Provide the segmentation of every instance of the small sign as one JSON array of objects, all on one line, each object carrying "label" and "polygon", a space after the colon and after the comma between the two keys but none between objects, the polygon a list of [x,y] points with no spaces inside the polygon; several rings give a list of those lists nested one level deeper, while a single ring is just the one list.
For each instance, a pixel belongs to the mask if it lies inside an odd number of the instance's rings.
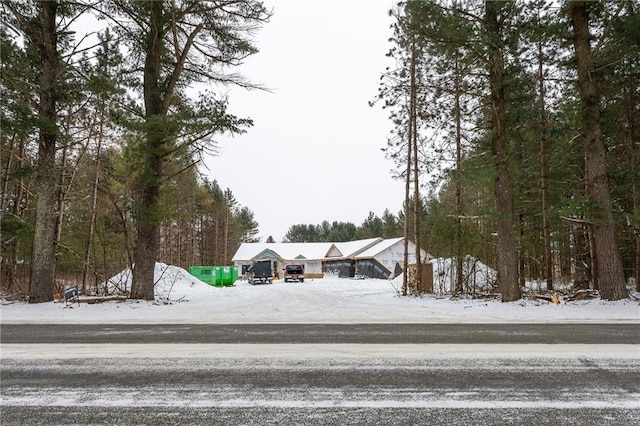
[{"label": "small sign", "polygon": [[72,287],[64,290],[64,296],[65,302],[66,304],[76,302],[79,304],[78,289],[77,287]]}]

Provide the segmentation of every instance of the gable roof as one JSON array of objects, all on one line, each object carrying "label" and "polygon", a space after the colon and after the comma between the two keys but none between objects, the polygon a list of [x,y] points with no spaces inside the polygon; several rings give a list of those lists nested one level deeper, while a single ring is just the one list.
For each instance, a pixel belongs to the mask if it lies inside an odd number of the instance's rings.
[{"label": "gable roof", "polygon": [[269,248],[266,248],[256,255],[255,258],[257,260],[262,260],[267,259],[272,260],[276,260],[280,258],[279,254],[275,252]]},{"label": "gable roof", "polygon": [[332,243],[242,243],[234,255],[231,261],[246,261],[259,259],[261,254],[267,251],[274,253],[280,258],[286,260],[297,260],[304,259],[311,260],[324,259],[328,252]]},{"label": "gable roof", "polygon": [[[263,259],[302,260],[329,260],[373,258],[397,244],[403,241],[403,237],[388,239],[372,238],[354,241],[333,243],[327,242],[295,243],[242,243],[232,258],[233,262],[251,261]],[[414,243],[409,241],[410,247],[415,247]],[[428,253],[423,249],[421,250],[429,257]]]},{"label": "gable roof", "polygon": [[350,258],[383,240],[382,238],[371,238],[356,241],[335,243],[327,242],[295,243],[242,243],[234,255],[231,261],[244,261],[255,260],[263,258],[290,260],[314,260]]},{"label": "gable roof", "polygon": [[[355,255],[355,259],[371,258],[375,257],[386,250],[392,247],[399,242],[403,242],[403,237],[397,237],[399,238],[388,239],[382,240],[381,238],[378,243]],[[411,245],[413,244],[410,240],[409,243]]]},{"label": "gable roof", "polygon": [[345,242],[333,243],[333,245],[339,252],[342,256],[336,256],[339,257],[348,258],[353,257],[362,252],[384,240],[378,236],[377,238],[373,238],[354,241],[349,242]]}]

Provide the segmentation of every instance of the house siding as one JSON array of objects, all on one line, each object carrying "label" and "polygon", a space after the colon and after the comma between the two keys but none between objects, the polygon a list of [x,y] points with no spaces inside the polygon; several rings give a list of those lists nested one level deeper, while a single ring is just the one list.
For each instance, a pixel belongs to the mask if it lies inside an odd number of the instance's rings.
[{"label": "house siding", "polygon": [[324,262],[323,270],[325,274],[330,275],[341,277],[355,277],[355,260],[349,259],[343,259],[341,260],[329,260]]},{"label": "house siding", "polygon": [[[272,245],[258,243],[254,246],[248,243],[244,243],[233,258],[234,266],[238,267],[240,277],[244,277],[248,266],[252,264],[254,260],[268,258],[274,262],[274,276],[282,278],[285,266],[292,264],[302,264],[305,269],[305,278],[323,278],[325,273],[345,277],[354,277],[358,273],[358,264],[362,263],[363,268],[371,278],[389,278],[395,270],[396,264],[404,262],[404,243],[402,238],[386,240],[379,238],[345,243],[323,243],[327,246],[320,243],[310,243],[307,250],[303,243],[291,243],[291,247],[284,243],[276,243]],[[409,263],[415,263],[415,244],[409,241],[409,250],[408,257]],[[422,256],[425,261],[431,257],[422,249]],[[289,248],[295,248],[295,253]],[[249,258],[244,260],[240,256]]]}]

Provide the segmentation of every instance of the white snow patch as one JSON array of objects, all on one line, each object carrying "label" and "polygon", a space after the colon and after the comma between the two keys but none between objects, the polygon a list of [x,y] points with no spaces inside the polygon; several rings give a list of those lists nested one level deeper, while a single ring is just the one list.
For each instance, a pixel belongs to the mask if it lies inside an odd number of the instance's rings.
[{"label": "white snow patch", "polygon": [[[495,299],[452,298],[435,295],[400,297],[401,277],[394,280],[337,278],[307,279],[304,283],[276,281],[269,285],[251,285],[244,281],[237,281],[233,287],[213,287],[195,278],[182,268],[158,263],[155,272],[156,302],[132,300],[94,304],[83,303],[68,305],[54,302],[38,304],[18,303],[3,303],[0,307],[0,322],[5,323],[246,323],[502,323],[615,322],[640,323],[640,307],[637,300],[629,299],[613,302],[594,299],[555,305],[543,300],[523,299],[515,302],[503,303]],[[127,270],[110,279],[107,286],[110,290],[129,291],[131,283],[131,273]],[[485,267],[476,263],[476,273],[483,272]]]},{"label": "white snow patch", "polygon": [[631,344],[86,344],[63,343],[59,344],[2,344],[3,358],[38,359],[50,359],[54,353],[56,359],[93,358],[123,359],[143,358],[147,359],[190,358],[257,360],[285,359],[325,360],[392,359],[396,361],[407,360],[434,360],[443,359],[450,360],[461,359],[470,360],[519,359],[569,359],[576,360],[584,358],[595,359],[614,359],[631,360],[640,365],[639,346]]}]

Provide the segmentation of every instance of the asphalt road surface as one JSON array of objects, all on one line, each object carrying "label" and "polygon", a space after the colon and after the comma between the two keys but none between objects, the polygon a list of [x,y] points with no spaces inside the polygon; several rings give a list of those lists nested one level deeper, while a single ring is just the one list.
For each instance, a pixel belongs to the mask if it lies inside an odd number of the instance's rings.
[{"label": "asphalt road surface", "polygon": [[489,324],[379,325],[245,325],[2,325],[0,339],[2,354],[0,421],[1,425],[214,425],[404,425],[408,424],[497,425],[640,425],[640,327],[634,324],[510,325]]},{"label": "asphalt road surface", "polygon": [[314,343],[323,344],[352,343],[401,344],[509,343],[532,344],[640,344],[640,324],[497,324],[482,324],[143,324],[139,325],[119,324],[2,324],[0,343],[211,343],[293,344]]}]

